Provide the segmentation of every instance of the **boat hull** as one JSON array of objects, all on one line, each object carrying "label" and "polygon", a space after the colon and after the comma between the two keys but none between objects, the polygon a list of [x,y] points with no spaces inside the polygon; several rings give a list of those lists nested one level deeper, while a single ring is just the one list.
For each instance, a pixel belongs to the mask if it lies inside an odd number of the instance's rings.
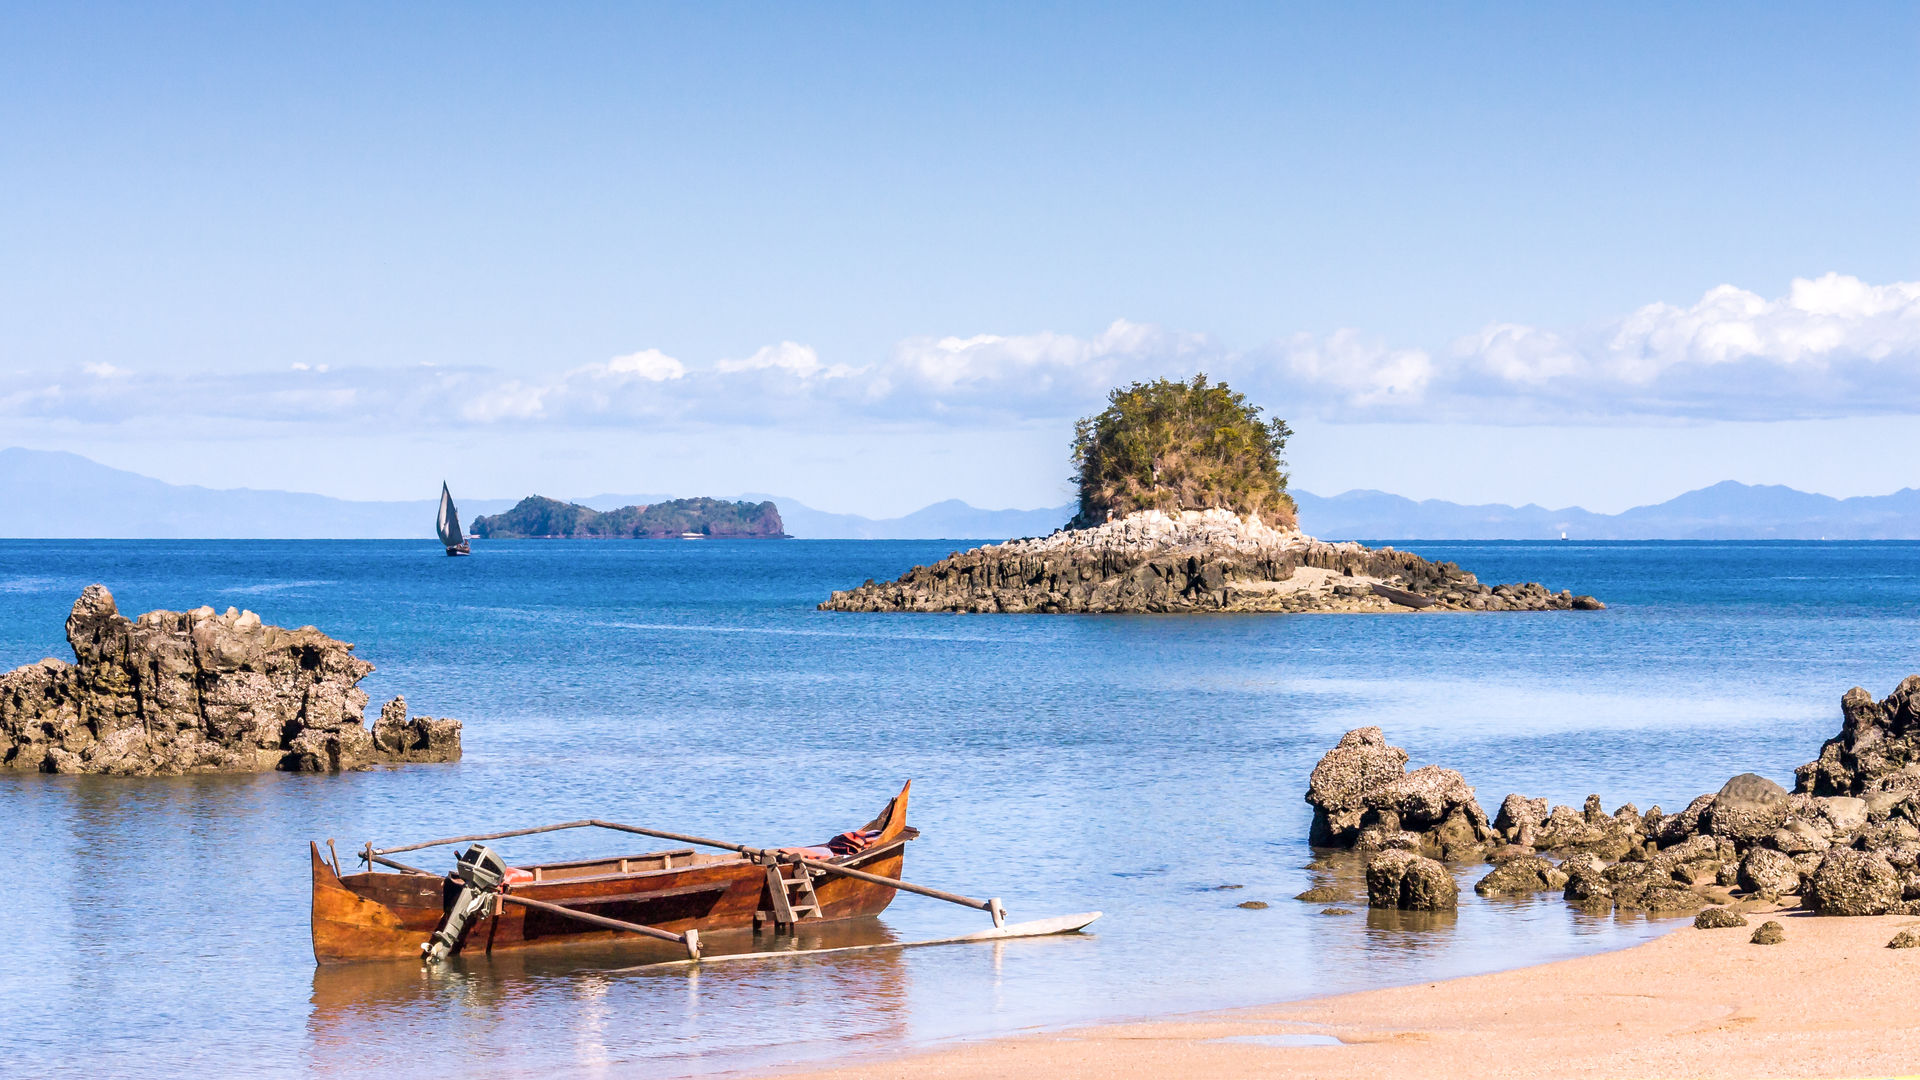
[{"label": "boat hull", "polygon": [[[701,856],[691,865],[673,866],[671,856],[659,868],[509,884],[510,894],[675,933],[754,928],[762,913],[774,910],[766,867],[738,856]],[[420,874],[374,872],[340,875],[310,843],[312,882],[312,937],[315,959],[322,964],[419,958],[460,888],[454,879]],[[472,921],[456,952],[464,955],[587,943],[646,940],[622,931],[600,929],[564,916],[512,904],[496,904],[496,909]],[[898,890],[890,886],[827,873],[814,881],[823,921],[874,916],[885,910]],[[869,849],[830,862],[889,878],[901,877],[905,844],[914,835],[905,822],[905,789],[885,814],[881,834]],[[662,861],[659,854],[607,862]]]}]

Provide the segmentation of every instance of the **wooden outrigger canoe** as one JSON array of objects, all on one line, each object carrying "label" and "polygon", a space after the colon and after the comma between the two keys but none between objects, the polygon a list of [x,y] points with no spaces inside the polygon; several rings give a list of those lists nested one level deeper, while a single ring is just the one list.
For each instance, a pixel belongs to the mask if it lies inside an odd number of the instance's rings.
[{"label": "wooden outrigger canoe", "polygon": [[[312,943],[319,964],[422,957],[439,931],[447,931],[443,951],[464,954],[613,940],[637,934],[678,943],[696,960],[702,931],[788,927],[803,919],[836,920],[878,915],[902,889],[989,911],[998,927],[1003,922],[998,901],[980,901],[899,881],[906,843],[919,834],[905,823],[910,783],[868,825],[818,847],[759,849],[598,820],[591,820],[376,850],[366,846],[367,871],[345,875],[312,844]],[[461,872],[441,876],[398,862],[391,855],[420,848],[590,826],[686,842],[693,846],[626,856],[501,868],[501,881],[462,879],[477,848],[460,857]],[[696,847],[721,848],[721,854],[696,851]]]}]

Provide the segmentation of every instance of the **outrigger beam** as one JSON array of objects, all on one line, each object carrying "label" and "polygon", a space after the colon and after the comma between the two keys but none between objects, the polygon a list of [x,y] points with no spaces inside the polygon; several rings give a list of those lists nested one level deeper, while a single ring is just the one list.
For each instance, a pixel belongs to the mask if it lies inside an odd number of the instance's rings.
[{"label": "outrigger beam", "polygon": [[809,868],[895,888],[951,903],[988,912],[992,917],[996,927],[1004,926],[1004,912],[997,898],[980,900],[863,871],[801,856],[790,856],[793,862]]},{"label": "outrigger beam", "polygon": [[588,913],[564,906],[518,896],[509,892],[499,892],[497,897],[502,901],[603,927],[642,935],[683,945],[687,950],[689,959],[697,960],[701,958],[698,929],[689,929],[682,935],[656,928]]}]

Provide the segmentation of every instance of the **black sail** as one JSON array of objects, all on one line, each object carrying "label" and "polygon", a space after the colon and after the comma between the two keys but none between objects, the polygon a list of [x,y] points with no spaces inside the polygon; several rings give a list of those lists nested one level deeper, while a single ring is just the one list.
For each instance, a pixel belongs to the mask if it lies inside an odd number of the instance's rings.
[{"label": "black sail", "polygon": [[438,510],[436,526],[440,540],[449,549],[455,548],[464,543],[458,514],[447,487],[444,482]]}]

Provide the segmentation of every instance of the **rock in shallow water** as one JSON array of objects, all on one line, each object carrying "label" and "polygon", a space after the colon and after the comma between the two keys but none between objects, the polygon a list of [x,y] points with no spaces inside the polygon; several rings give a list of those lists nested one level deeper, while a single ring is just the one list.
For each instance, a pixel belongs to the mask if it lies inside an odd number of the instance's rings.
[{"label": "rock in shallow water", "polygon": [[370,733],[362,723],[367,696],[357,685],[374,667],[351,655],[352,646],[309,627],[291,630],[263,624],[251,611],[151,611],[132,621],[120,615],[108,589],[92,584],[76,602],[65,626],[77,663],[47,660],[0,675],[0,765],[16,770],[123,775],[179,774],[188,772],[333,771],[389,762],[450,761],[460,758],[460,722],[407,715],[403,700],[390,703]]},{"label": "rock in shallow water", "polygon": [[1458,887],[1444,866],[1435,860],[1403,851],[1392,850],[1379,853],[1369,860],[1365,869],[1370,907],[1419,911],[1454,910],[1458,902]]},{"label": "rock in shallow water", "polygon": [[1379,727],[1367,727],[1347,732],[1313,769],[1305,798],[1315,809],[1309,842],[1321,846],[1403,849],[1453,859],[1477,856],[1494,834],[1470,787],[1458,772],[1431,766],[1405,773],[1406,752],[1387,744]]}]

